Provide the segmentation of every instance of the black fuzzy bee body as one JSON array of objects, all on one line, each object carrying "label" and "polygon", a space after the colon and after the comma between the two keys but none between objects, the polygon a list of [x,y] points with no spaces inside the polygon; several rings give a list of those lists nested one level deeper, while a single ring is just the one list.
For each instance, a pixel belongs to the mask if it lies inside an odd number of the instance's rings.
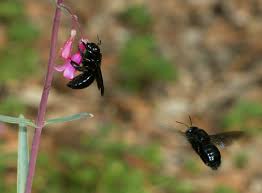
[{"label": "black fuzzy bee body", "polygon": [[205,164],[215,170],[221,165],[221,155],[219,149],[216,147],[220,147],[222,148],[231,144],[235,140],[240,138],[247,137],[246,135],[247,134],[242,131],[232,131],[224,132],[212,135],[209,135],[206,131],[202,129],[192,125],[192,121],[190,115],[189,117],[191,125],[190,127],[186,124],[182,122],[177,122],[186,126],[187,128],[186,132],[178,131],[178,133],[183,135],[191,145],[194,150],[199,156]]},{"label": "black fuzzy bee body", "polygon": [[94,74],[89,71],[85,71],[87,72],[84,72],[75,77],[74,79],[69,82],[68,82],[67,86],[73,89],[82,89],[87,87],[92,83],[94,82],[95,78]]},{"label": "black fuzzy bee body", "polygon": [[79,48],[79,51],[82,57],[82,64],[80,65],[73,61],[71,61],[71,64],[74,68],[82,73],[73,78],[72,80],[68,82],[67,86],[73,89],[82,89],[87,87],[91,84],[96,80],[98,88],[101,92],[101,95],[105,94],[104,93],[104,88],[103,79],[100,66],[101,66],[102,55],[100,51],[100,49],[98,45],[92,42],[82,42],[85,48],[85,50],[83,53]]},{"label": "black fuzzy bee body", "polygon": [[220,166],[221,162],[221,157],[220,152],[216,146],[211,143],[207,144],[206,145],[200,146],[199,153],[198,153],[202,160],[206,165],[210,167],[214,170],[215,170]]},{"label": "black fuzzy bee body", "polygon": [[195,151],[200,157],[205,164],[215,170],[216,169],[220,166],[221,162],[221,156],[219,151],[217,147],[212,143],[210,138],[208,134],[202,129],[200,129],[197,127],[190,127],[185,133],[187,139]]}]

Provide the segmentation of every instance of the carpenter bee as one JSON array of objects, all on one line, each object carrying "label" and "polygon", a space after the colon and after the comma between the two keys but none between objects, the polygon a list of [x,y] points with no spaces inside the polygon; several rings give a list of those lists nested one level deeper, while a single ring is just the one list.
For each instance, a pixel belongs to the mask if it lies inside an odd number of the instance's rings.
[{"label": "carpenter bee", "polygon": [[91,84],[96,80],[99,91],[100,90],[102,97],[104,94],[104,88],[103,79],[100,66],[101,66],[102,55],[100,51],[99,45],[101,45],[101,39],[97,44],[92,42],[81,42],[85,48],[85,49],[84,53],[80,48],[78,48],[80,53],[82,57],[82,64],[80,65],[73,61],[71,61],[71,65],[78,71],[83,72],[72,79],[72,80],[67,83],[67,86],[73,89],[82,89],[87,87]]},{"label": "carpenter bee", "polygon": [[187,128],[188,129],[184,132],[180,131],[178,132],[183,135],[191,145],[194,150],[200,157],[205,164],[210,167],[214,170],[218,169],[221,163],[221,155],[219,150],[216,146],[222,147],[222,148],[229,145],[236,139],[238,139],[245,136],[245,133],[241,131],[232,131],[220,133],[212,135],[210,135],[205,131],[202,129],[192,125],[192,121],[190,116],[189,115],[190,123],[190,127],[186,124],[181,122],[177,122],[186,126]]}]

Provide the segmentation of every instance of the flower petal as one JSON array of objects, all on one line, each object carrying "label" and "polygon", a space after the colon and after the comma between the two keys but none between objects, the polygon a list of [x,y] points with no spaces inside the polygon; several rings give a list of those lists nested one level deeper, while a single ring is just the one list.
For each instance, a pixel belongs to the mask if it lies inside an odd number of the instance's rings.
[{"label": "flower petal", "polygon": [[66,42],[62,48],[61,56],[66,59],[67,59],[71,56],[70,55],[72,48],[72,44],[76,35],[76,30],[74,29],[71,30],[71,35],[70,37]]},{"label": "flower petal", "polygon": [[73,29],[71,30],[71,34],[70,34],[73,39],[76,35],[76,31],[77,30]]},{"label": "flower petal", "polygon": [[78,64],[80,64],[82,60],[81,54],[78,52],[72,56],[71,59],[73,61],[77,63]]},{"label": "flower petal", "polygon": [[74,78],[75,69],[70,65],[72,64],[68,65],[67,65],[66,69],[64,71],[63,76],[68,79],[70,79],[70,80]]},{"label": "flower petal", "polygon": [[61,56],[65,59],[69,58],[72,47],[72,43],[73,43],[71,39],[70,37],[70,39],[66,41],[66,42],[62,49]]},{"label": "flower petal", "polygon": [[66,66],[65,63],[64,65],[56,66],[54,68],[56,71],[61,72],[65,70]]},{"label": "flower petal", "polygon": [[83,43],[87,44],[86,43],[89,41],[82,39],[81,39],[78,45],[80,51],[83,52],[86,50],[86,49]]}]

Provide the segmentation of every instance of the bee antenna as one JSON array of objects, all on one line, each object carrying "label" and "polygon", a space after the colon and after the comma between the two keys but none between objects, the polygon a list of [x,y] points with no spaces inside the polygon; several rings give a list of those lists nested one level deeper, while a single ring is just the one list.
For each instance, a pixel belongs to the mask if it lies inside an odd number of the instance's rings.
[{"label": "bee antenna", "polygon": [[97,45],[101,45],[101,43],[102,43],[100,38],[99,37],[97,33],[97,39],[98,41]]},{"label": "bee antenna", "polygon": [[190,125],[192,126],[192,120],[189,114]]},{"label": "bee antenna", "polygon": [[186,124],[182,122],[176,121],[176,122],[185,126],[188,128],[190,127]]}]

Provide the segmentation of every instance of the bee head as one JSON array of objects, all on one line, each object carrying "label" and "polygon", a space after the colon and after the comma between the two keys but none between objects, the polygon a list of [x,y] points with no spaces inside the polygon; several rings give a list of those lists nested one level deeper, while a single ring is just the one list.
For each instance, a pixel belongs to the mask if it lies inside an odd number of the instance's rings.
[{"label": "bee head", "polygon": [[206,142],[208,142],[210,139],[208,135],[204,130],[197,127],[192,126],[192,127],[189,128],[185,133],[188,138],[194,138],[194,140],[201,143]]},{"label": "bee head", "polygon": [[86,47],[88,47],[86,48],[94,53],[100,53],[100,48],[99,47],[96,43],[90,42],[92,43],[87,43]]},{"label": "bee head", "polygon": [[192,126],[188,128],[186,132],[185,131],[186,136],[190,136],[197,132],[199,129],[198,127]]}]

